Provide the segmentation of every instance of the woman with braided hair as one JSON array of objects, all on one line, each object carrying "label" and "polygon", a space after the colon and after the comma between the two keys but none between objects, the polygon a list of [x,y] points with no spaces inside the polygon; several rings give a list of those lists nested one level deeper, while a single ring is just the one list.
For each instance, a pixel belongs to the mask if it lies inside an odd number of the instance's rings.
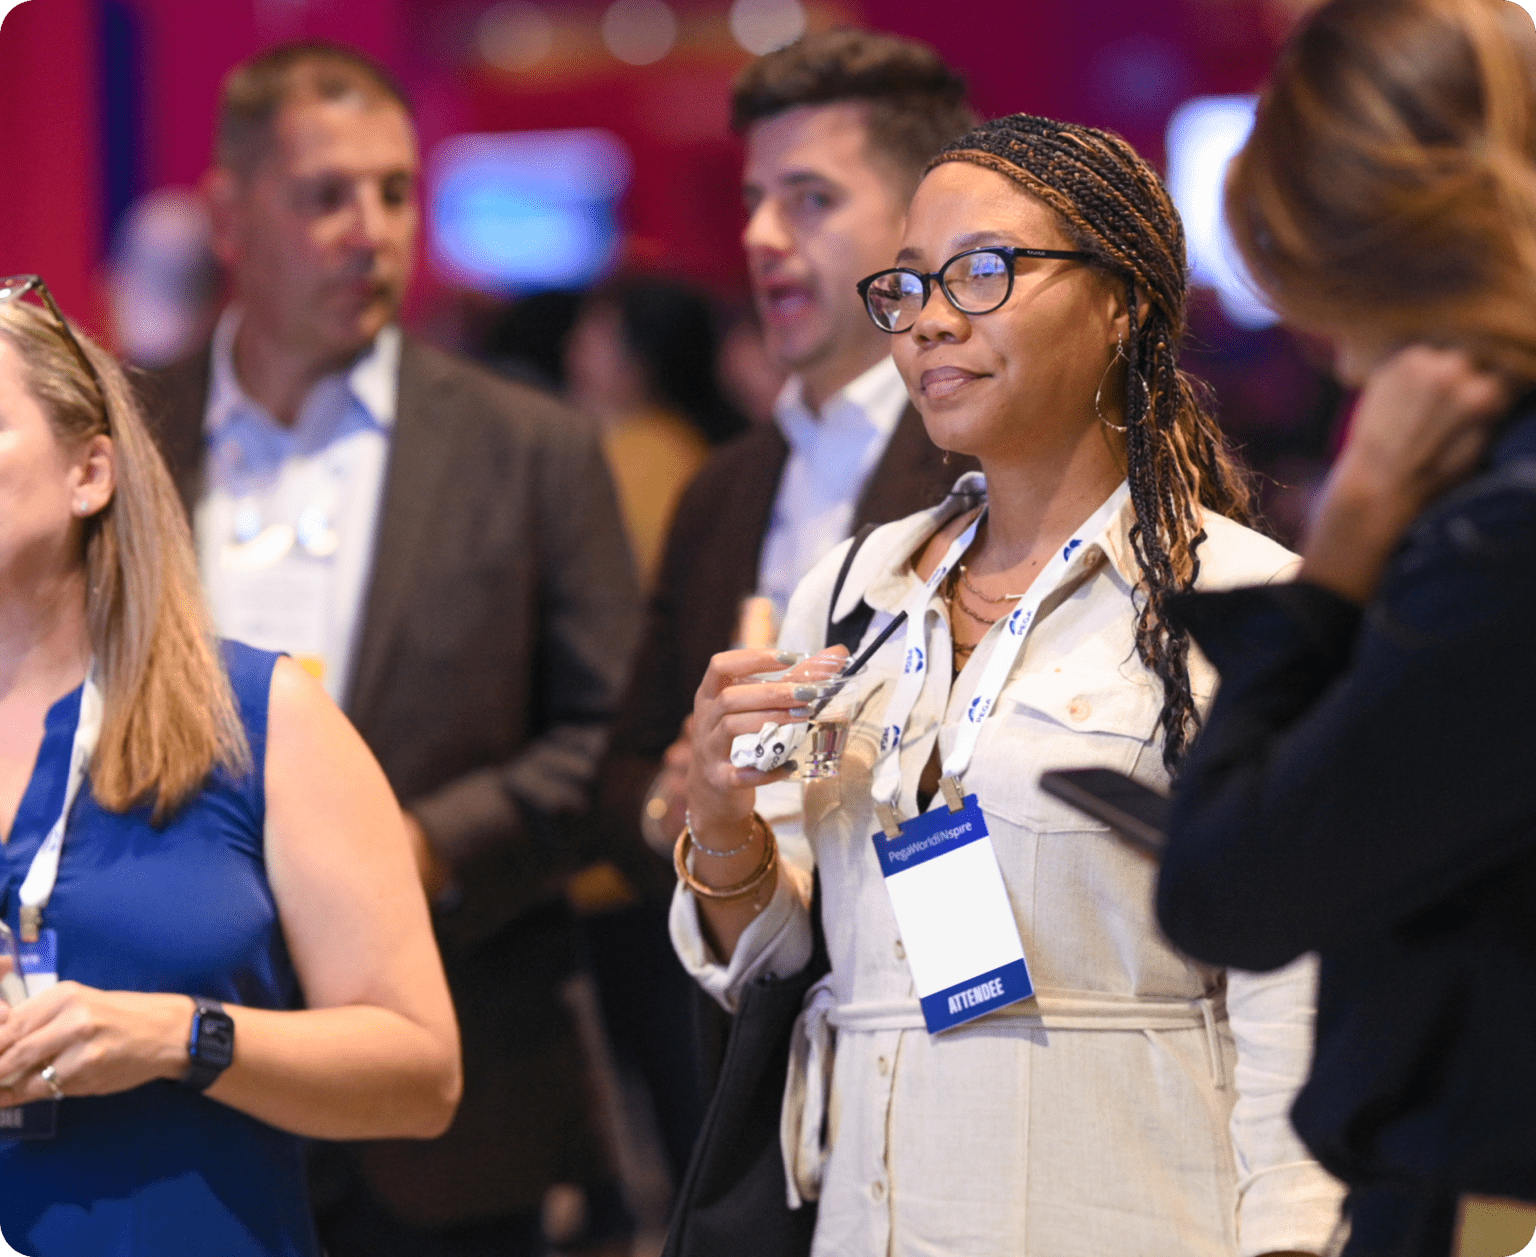
[{"label": "woman with braided hair", "polygon": [[[1186,301],[1183,229],[1161,181],[1121,138],[1091,129],[1018,114],[979,126],[936,157],[911,203],[898,264],[859,285],[936,444],[981,462],[940,506],[872,532],[852,556],[846,545],[805,578],[791,603],[780,645],[809,653],[866,607],[865,643],[907,615],[868,665],[836,778],[803,784],[804,829],[814,852],[829,973],[811,989],[797,1031],[784,1103],[783,1140],[790,1201],[819,1199],[813,1254],[1230,1257],[1320,1251],[1337,1218],[1339,1188],[1300,1148],[1285,1114],[1306,1067],[1313,973],[1304,962],[1262,979],[1188,961],[1162,940],[1152,915],[1153,863],[1038,789],[1043,769],[1099,764],[1163,786],[1177,768],[1214,684],[1211,670],[1162,610],[1179,591],[1269,581],[1290,571],[1294,557],[1247,527],[1249,495],[1195,384],[1177,368]],[[793,972],[813,953],[812,878],[774,857],[774,836],[753,811],[755,789],[784,776],[731,766],[732,741],[764,724],[804,718],[793,684],[751,680],[775,661],[762,651],[717,655],[700,689],[673,937],[686,966],[728,1008],[760,974]]]}]

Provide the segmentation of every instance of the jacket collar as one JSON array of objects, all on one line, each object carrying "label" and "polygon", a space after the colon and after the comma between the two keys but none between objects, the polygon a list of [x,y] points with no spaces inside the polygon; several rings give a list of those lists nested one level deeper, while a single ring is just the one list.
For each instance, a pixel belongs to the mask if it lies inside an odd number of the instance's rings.
[{"label": "jacket collar", "polygon": [[445,359],[406,337],[400,347],[396,415],[379,511],[370,581],[365,599],[348,694],[343,696],[343,709],[358,723],[388,675],[391,643],[411,601],[413,571],[431,559],[433,504],[440,492],[455,448],[459,411],[454,402],[455,385]]},{"label": "jacket collar", "polygon": [[[876,611],[893,614],[900,609],[916,582],[912,561],[930,539],[955,517],[974,508],[985,495],[985,479],[980,472],[967,472],[956,481],[949,495],[938,505],[885,526],[857,556],[831,615],[834,620],[843,618],[855,608],[861,598]],[[1128,499],[1098,535],[1086,542],[1073,557],[1059,584],[1066,588],[1107,560],[1129,591],[1142,579],[1129,533],[1136,521],[1133,503]]]}]

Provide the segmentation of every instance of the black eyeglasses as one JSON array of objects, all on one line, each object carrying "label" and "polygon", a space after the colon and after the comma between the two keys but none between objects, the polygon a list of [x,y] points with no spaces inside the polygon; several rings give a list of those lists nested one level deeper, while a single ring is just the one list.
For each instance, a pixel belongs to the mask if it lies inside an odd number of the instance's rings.
[{"label": "black eyeglasses", "polygon": [[0,303],[18,300],[30,292],[36,292],[57,323],[78,359],[92,380],[103,403],[103,412],[105,416],[106,394],[100,376],[42,278],[35,274],[24,274],[0,278]]},{"label": "black eyeglasses", "polygon": [[892,268],[862,279],[856,287],[874,324],[882,331],[895,335],[911,329],[930,297],[934,280],[948,300],[958,311],[973,315],[987,314],[1001,307],[1010,298],[1014,282],[1014,262],[1020,258],[1094,261],[1093,253],[1018,247],[987,247],[964,251],[947,260],[938,271],[926,274],[910,268]]}]

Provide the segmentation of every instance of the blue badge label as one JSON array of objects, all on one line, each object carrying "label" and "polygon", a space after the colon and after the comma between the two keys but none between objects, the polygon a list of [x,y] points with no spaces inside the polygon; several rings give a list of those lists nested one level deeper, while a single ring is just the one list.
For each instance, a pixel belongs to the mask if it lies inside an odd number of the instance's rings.
[{"label": "blue badge label", "polygon": [[[872,836],[883,874],[887,876],[912,868],[987,836],[988,830],[979,808],[972,806],[953,814],[946,808],[933,810],[904,823],[899,838],[888,839],[882,832]],[[975,795],[967,797],[967,803],[974,804]]]},{"label": "blue badge label", "polygon": [[56,931],[48,928],[40,929],[38,939],[34,942],[21,941],[18,945],[18,949],[22,972],[29,977],[35,975],[58,975],[58,948]]},{"label": "blue badge label", "polygon": [[1033,995],[1033,987],[1025,960],[1020,959],[921,999],[925,1022],[930,1033],[936,1033],[974,1019]]},{"label": "blue badge label", "polygon": [[35,997],[58,982],[58,945],[57,932],[49,928],[40,929],[38,939],[33,942],[22,941],[17,944],[21,969],[29,997]]}]

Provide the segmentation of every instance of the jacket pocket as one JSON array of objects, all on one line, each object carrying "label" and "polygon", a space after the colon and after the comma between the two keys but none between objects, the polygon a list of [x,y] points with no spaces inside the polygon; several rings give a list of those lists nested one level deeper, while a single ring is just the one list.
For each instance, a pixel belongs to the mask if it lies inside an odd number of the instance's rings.
[{"label": "jacket pocket", "polygon": [[1041,773],[1055,769],[1102,767],[1130,774],[1156,735],[1162,702],[1160,689],[1114,673],[1062,669],[1025,677],[1005,695],[1005,707],[998,713],[1001,749],[1017,765],[1015,771],[1025,778],[997,802],[997,811],[1039,833],[1104,829],[1100,823],[1044,793],[1037,784]]}]

